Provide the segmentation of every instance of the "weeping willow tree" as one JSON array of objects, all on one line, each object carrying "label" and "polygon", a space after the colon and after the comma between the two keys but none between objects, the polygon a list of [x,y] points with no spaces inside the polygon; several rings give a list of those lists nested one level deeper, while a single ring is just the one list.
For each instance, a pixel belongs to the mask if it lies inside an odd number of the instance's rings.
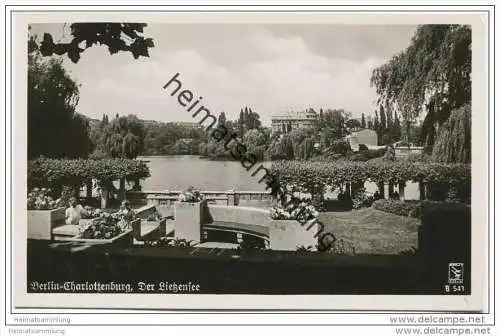
[{"label": "weeping willow tree", "polygon": [[98,149],[100,149],[111,157],[134,159],[142,152],[145,134],[144,127],[141,121],[135,115],[131,115],[127,116],[118,116],[103,128],[101,138],[103,139],[102,143],[98,145]]},{"label": "weeping willow tree", "polygon": [[[396,112],[403,117],[403,123],[407,128],[424,114],[420,137],[429,152],[439,138],[440,150],[454,148],[454,145],[443,145],[446,140],[456,144],[457,139],[441,136],[441,129],[449,119],[452,111],[459,110],[471,101],[471,26],[459,25],[423,25],[418,27],[408,47],[396,55],[387,63],[375,69],[372,74],[371,85],[376,87],[378,97],[377,104],[377,109],[385,109],[386,113]],[[455,132],[448,132],[452,136],[461,136]],[[441,151],[439,155],[441,159],[444,155]],[[409,128],[405,131],[409,135]],[[465,147],[470,151],[470,146]]]},{"label": "weeping willow tree", "polygon": [[435,142],[432,154],[436,161],[448,163],[450,162],[471,163],[471,106],[467,104],[462,107],[452,111],[448,119],[442,126]]}]

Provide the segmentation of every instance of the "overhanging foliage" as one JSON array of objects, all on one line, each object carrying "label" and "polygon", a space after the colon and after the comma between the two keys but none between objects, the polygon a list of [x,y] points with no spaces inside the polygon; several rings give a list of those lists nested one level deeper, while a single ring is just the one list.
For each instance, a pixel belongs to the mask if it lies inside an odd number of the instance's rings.
[{"label": "overhanging foliage", "polygon": [[402,180],[404,181],[421,182],[432,184],[447,184],[470,185],[471,181],[471,167],[467,164],[449,164],[400,161],[385,161],[351,162],[347,161],[329,162],[279,161],[273,163],[271,169],[273,175],[278,176],[281,186],[294,185],[303,190],[310,191],[321,189],[328,185],[333,186],[339,186],[346,183],[358,183],[367,181],[378,182],[388,182],[397,183]]},{"label": "overhanging foliage", "polygon": [[112,159],[90,160],[79,159],[75,160],[63,159],[52,159],[40,158],[35,160],[29,161],[28,168],[28,183],[29,187],[45,187],[60,186],[64,185],[79,186],[89,179],[93,178],[103,182],[108,182],[124,178],[128,180],[142,179],[150,176],[149,167],[143,162],[137,160],[125,159]]}]

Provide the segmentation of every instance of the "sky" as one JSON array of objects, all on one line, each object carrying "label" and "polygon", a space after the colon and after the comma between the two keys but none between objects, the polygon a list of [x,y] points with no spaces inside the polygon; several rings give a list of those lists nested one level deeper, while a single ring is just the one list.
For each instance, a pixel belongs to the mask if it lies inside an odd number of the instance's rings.
[{"label": "sky", "polygon": [[[155,45],[150,51],[150,57],[136,60],[127,52],[110,55],[106,47],[99,46],[86,49],[78,63],[74,64],[66,57],[64,63],[71,76],[80,84],[80,98],[77,111],[89,117],[100,119],[104,112],[113,117],[116,113],[121,115],[136,114],[140,119],[166,121],[196,121],[163,87],[177,72],[183,88],[192,91],[195,97],[203,96],[203,105],[216,116],[223,110],[229,119],[236,119],[242,107],[247,106],[259,114],[264,124],[269,126],[272,115],[292,110],[339,108],[347,110],[355,117],[374,115],[375,88],[370,87],[371,72],[408,46],[417,26],[403,25],[345,25],[311,24],[243,24],[150,24],[144,31],[144,36],[153,38]],[[68,27],[61,24],[32,25],[32,31],[42,36],[44,32],[52,33],[55,41],[66,41],[70,36],[67,32]]]}]

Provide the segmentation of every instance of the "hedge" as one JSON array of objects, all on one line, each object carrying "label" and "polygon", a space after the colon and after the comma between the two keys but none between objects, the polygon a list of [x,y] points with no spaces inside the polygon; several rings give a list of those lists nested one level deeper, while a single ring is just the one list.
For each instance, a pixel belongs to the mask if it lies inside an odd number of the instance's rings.
[{"label": "hedge", "polygon": [[40,158],[28,162],[28,185],[32,187],[71,185],[76,186],[84,184],[86,181],[92,178],[102,182],[118,180],[124,178],[130,181],[150,177],[149,167],[143,162],[137,160],[125,159],[108,159],[92,160],[78,159],[74,160],[64,159],[54,159]]},{"label": "hedge", "polygon": [[415,218],[420,218],[421,212],[422,202],[418,201],[404,201],[389,199],[382,199],[374,202],[372,206],[376,209],[382,211],[402,216],[409,216]]},{"label": "hedge", "polygon": [[465,186],[470,186],[471,180],[471,168],[469,164],[450,164],[397,161],[386,161],[382,160],[365,162],[335,161],[331,162],[317,161],[281,161],[273,162],[270,173],[277,178],[281,185],[294,185],[306,191],[320,190],[326,186],[338,186],[348,183],[363,183],[367,181],[377,182],[396,183],[400,181],[424,182],[430,184],[443,184]]}]

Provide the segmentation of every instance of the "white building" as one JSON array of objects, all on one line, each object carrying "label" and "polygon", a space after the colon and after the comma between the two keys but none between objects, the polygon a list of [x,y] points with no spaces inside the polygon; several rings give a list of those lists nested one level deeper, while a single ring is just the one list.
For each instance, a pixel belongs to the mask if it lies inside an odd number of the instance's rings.
[{"label": "white building", "polygon": [[275,115],[271,117],[271,123],[272,131],[275,132],[287,133],[297,128],[308,127],[312,127],[314,122],[318,117],[317,113],[311,110],[306,111],[298,112],[288,112]]}]

